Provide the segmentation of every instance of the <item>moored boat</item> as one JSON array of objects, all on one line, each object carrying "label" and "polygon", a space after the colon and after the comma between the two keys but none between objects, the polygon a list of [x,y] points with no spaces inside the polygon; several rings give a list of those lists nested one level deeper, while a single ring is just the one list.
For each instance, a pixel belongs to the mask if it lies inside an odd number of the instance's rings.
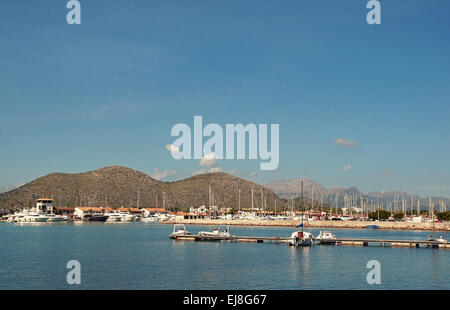
[{"label": "moored boat", "polygon": [[103,214],[91,214],[93,215],[88,215],[84,218],[89,221],[101,222],[105,222],[108,218],[108,216]]},{"label": "moored boat", "polygon": [[336,244],[337,242],[337,237],[333,232],[327,231],[320,231],[320,232],[316,239],[322,244]]},{"label": "moored boat", "polygon": [[173,228],[173,232],[170,234],[169,233],[169,238],[174,239],[175,239],[180,236],[188,236],[192,235],[188,230],[187,232],[185,225],[183,224],[175,224]]},{"label": "moored boat", "polygon": [[229,237],[233,236],[230,233],[230,227],[227,225],[218,225],[212,232],[208,231],[201,231],[197,234],[200,236],[212,236],[225,237]]},{"label": "moored boat", "polygon": [[310,232],[302,231],[297,231],[293,233],[292,232],[289,242],[290,245],[295,246],[312,246],[313,244],[314,237],[313,236]]},{"label": "moored boat", "polygon": [[381,228],[377,225],[368,225],[363,228],[367,229],[377,229]]}]

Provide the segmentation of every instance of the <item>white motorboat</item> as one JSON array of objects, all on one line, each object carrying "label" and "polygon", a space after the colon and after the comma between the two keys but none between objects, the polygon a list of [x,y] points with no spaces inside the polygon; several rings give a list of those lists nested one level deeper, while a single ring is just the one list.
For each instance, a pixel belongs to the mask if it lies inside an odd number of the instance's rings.
[{"label": "white motorboat", "polygon": [[173,228],[173,232],[169,235],[169,238],[174,239],[179,236],[185,236],[192,235],[191,233],[187,231],[185,225],[183,224],[175,224]]},{"label": "white motorboat", "polygon": [[165,214],[159,214],[161,215],[157,215],[158,221],[161,222],[167,221],[174,218],[173,216]]},{"label": "white motorboat", "polygon": [[31,208],[31,210],[25,209],[21,212],[13,214],[13,221],[16,222],[61,222],[70,219],[66,216],[58,215],[54,213],[53,199],[47,198],[40,198],[35,200],[36,204],[35,207]]},{"label": "white motorboat", "polygon": [[225,237],[229,237],[233,236],[230,233],[230,227],[227,225],[218,225],[212,232],[208,231],[201,231],[197,234],[200,236],[214,236]]},{"label": "white motorboat", "polygon": [[117,222],[121,221],[122,217],[123,216],[119,213],[115,212],[109,212],[111,213],[106,213],[104,214],[108,216],[108,217],[106,221],[107,222]]},{"label": "white motorboat", "polygon": [[153,223],[158,221],[158,217],[156,216],[147,216],[149,217],[145,217],[141,218],[141,221],[145,223]]},{"label": "white motorboat", "polygon": [[329,231],[320,231],[319,235],[318,235],[317,239],[332,240],[336,240],[337,238],[337,236],[333,233]]},{"label": "white motorboat", "polygon": [[445,236],[440,236],[440,238],[437,238],[436,241],[444,243],[445,243],[449,242],[443,237]]},{"label": "white motorboat", "polygon": [[119,214],[121,219],[120,220],[120,221],[125,222],[131,222],[135,221],[137,217],[135,215],[128,213],[120,212]]},{"label": "white motorboat", "polygon": [[48,218],[47,222],[59,222],[66,221],[70,218],[68,216],[64,216],[55,214],[53,213],[49,213],[51,214],[45,214]]},{"label": "white motorboat", "polygon": [[23,210],[23,211],[15,213],[8,218],[8,222],[23,223],[31,223],[42,222],[46,222],[49,218],[48,216],[31,211],[25,210]]},{"label": "white motorboat", "polygon": [[329,231],[320,231],[320,232],[316,239],[322,244],[335,244],[337,241],[337,236],[333,233]]}]

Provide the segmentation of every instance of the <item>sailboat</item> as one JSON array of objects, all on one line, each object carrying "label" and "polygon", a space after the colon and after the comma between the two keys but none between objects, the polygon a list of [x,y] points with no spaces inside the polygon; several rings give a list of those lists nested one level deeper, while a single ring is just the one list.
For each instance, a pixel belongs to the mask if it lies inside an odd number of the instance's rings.
[{"label": "sailboat", "polygon": [[296,227],[301,229],[299,232],[298,230],[292,233],[289,242],[290,245],[295,246],[312,246],[313,242],[313,235],[309,232],[305,232],[303,228],[304,209],[303,188],[303,179],[301,182],[301,190],[302,194],[301,198],[302,204],[302,211],[301,223]]},{"label": "sailboat", "polygon": [[[444,238],[446,237],[441,235],[440,238],[435,239],[435,227],[434,210],[434,206],[430,196],[429,201],[429,203],[431,208],[432,214],[433,233],[431,237],[430,235],[428,241],[435,241],[445,243],[449,242]],[[434,248],[439,246],[435,244],[434,244],[427,244],[427,248],[428,247]]]}]

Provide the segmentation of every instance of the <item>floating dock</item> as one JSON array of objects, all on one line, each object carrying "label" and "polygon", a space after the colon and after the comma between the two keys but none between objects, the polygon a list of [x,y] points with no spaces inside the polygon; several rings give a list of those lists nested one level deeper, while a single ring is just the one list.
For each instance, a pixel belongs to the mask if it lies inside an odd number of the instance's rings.
[{"label": "floating dock", "polygon": [[[450,249],[450,243],[446,242],[422,240],[400,240],[378,239],[368,239],[346,238],[338,238],[336,239],[314,239],[314,244],[325,245],[359,246],[367,246],[371,245],[387,247],[413,247],[417,248],[421,247]],[[245,242],[262,243],[266,242],[277,243],[288,243],[291,238],[289,237],[278,237],[256,236],[210,236],[188,235],[180,235],[173,238],[176,240],[201,241],[210,241],[233,242]]]},{"label": "floating dock", "polygon": [[247,242],[252,242],[259,243],[265,242],[286,243],[291,239],[287,237],[276,237],[254,236],[211,236],[189,235],[181,235],[173,238],[176,240],[180,240],[203,241],[224,241]]}]

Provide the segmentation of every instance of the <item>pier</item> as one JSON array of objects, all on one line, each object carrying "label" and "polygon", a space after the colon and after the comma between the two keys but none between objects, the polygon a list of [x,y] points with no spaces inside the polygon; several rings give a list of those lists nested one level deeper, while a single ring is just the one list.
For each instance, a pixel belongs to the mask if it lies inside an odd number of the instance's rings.
[{"label": "pier", "polygon": [[[314,245],[330,245],[353,246],[370,246],[393,247],[412,247],[417,248],[421,247],[450,249],[450,243],[446,242],[423,240],[400,240],[378,239],[339,238],[335,239],[314,239]],[[210,236],[188,235],[181,235],[174,237],[175,240],[198,241],[210,241],[233,242],[244,242],[263,243],[267,242],[276,243],[288,243],[291,238],[289,237],[279,237],[257,236]]]},{"label": "pier", "polygon": [[210,236],[188,235],[181,235],[174,238],[176,240],[204,241],[225,241],[246,242],[250,242],[261,243],[265,242],[284,243],[288,242],[291,239],[288,237],[276,237],[254,236]]}]

